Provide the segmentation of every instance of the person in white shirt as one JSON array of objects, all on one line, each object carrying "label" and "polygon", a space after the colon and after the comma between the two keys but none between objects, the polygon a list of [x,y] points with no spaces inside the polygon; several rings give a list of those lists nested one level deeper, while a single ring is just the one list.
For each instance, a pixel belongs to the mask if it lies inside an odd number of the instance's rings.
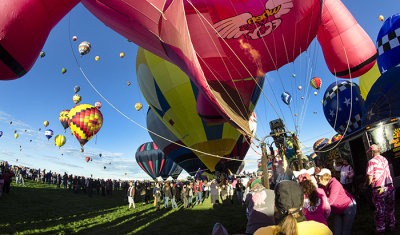
[{"label": "person in white shirt", "polygon": [[353,193],[353,183],[354,171],[352,167],[349,163],[347,159],[344,159],[342,164],[338,166],[337,166],[336,162],[334,159],[333,165],[336,171],[340,171],[340,182],[343,186],[346,191],[351,193],[352,195]]},{"label": "person in white shirt", "polygon": [[134,198],[135,192],[135,187],[133,185],[132,181],[129,182],[130,188],[129,186],[127,193],[129,206],[129,210],[133,205],[133,208],[135,208]]}]

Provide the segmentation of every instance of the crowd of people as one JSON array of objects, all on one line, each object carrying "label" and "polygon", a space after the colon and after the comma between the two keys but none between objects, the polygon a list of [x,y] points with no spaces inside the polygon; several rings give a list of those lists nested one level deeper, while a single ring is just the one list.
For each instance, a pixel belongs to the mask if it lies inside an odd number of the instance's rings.
[{"label": "crowd of people", "polygon": [[[357,204],[356,199],[353,195],[352,178],[355,173],[347,160],[342,164],[334,163],[334,169],[339,173],[337,177],[327,168],[314,167],[307,170],[293,171],[281,165],[271,172],[269,176],[271,189],[267,189],[262,181],[262,172],[252,173],[246,173],[240,177],[231,176],[223,174],[214,179],[194,179],[182,181],[166,181],[162,182],[144,181],[128,181],[95,179],[56,173],[49,171],[6,166],[3,162],[0,166],[0,189],[6,193],[10,192],[10,183],[14,175],[16,184],[24,184],[24,179],[29,179],[44,184],[53,184],[76,193],[87,193],[90,197],[94,193],[105,196],[111,195],[113,190],[122,190],[127,195],[128,209],[136,208],[135,202],[146,204],[153,203],[157,211],[170,209],[175,210],[179,208],[188,209],[200,205],[210,198],[211,204],[238,204],[246,207],[247,224],[245,234],[282,234],[291,235],[314,234],[331,234],[346,235],[351,233],[353,224],[357,211]],[[366,184],[372,192],[372,201],[375,207],[374,216],[377,234],[382,234],[386,231],[393,231],[395,227],[394,207],[395,193],[388,162],[380,153],[378,145],[372,145],[369,150],[370,158],[366,171],[368,177]],[[216,226],[212,234],[224,234],[225,229],[221,226]],[[334,215],[334,223],[332,227],[328,227],[327,218]]]}]

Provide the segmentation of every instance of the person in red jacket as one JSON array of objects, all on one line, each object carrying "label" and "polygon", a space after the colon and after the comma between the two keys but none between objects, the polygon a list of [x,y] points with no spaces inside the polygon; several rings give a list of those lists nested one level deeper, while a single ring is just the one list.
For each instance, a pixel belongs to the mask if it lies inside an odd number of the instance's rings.
[{"label": "person in red jacket", "polygon": [[332,213],[335,214],[334,225],[334,234],[343,235],[350,235],[353,222],[356,214],[357,208],[356,202],[351,194],[346,191],[341,184],[336,178],[332,177],[329,169],[324,168],[316,175],[320,176],[318,178],[319,183],[324,190],[331,208]]},{"label": "person in red jacket", "polygon": [[194,187],[195,189],[196,201],[196,205],[200,203],[201,205],[202,203],[202,197],[203,187],[202,182],[198,180],[197,182],[196,180],[196,183]]}]

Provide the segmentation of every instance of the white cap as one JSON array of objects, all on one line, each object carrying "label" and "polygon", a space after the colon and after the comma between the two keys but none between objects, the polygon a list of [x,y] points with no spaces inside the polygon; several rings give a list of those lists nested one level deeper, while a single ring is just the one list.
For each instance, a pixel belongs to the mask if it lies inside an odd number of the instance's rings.
[{"label": "white cap", "polygon": [[307,170],[303,169],[302,169],[299,171],[293,171],[293,175],[297,178],[301,175],[306,173],[310,175],[310,176],[314,174],[315,168],[313,167]]},{"label": "white cap", "polygon": [[321,171],[316,175],[321,176],[323,176],[321,175],[327,174],[331,175],[331,171],[329,169],[325,168],[321,169]]}]

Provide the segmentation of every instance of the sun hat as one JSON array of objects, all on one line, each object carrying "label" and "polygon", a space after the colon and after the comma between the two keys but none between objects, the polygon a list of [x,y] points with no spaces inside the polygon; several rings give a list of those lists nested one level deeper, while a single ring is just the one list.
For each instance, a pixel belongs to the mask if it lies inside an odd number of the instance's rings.
[{"label": "sun hat", "polygon": [[321,176],[323,175],[326,174],[332,175],[330,170],[326,168],[325,168],[321,169],[321,171],[316,175]]}]

